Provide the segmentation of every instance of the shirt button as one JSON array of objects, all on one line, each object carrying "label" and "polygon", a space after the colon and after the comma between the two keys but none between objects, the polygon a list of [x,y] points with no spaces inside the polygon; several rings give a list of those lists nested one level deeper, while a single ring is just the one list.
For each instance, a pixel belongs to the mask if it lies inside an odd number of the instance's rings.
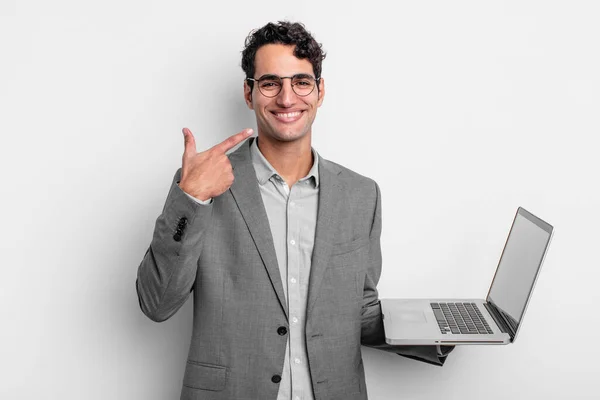
[{"label": "shirt button", "polygon": [[296,283],[296,279],[292,277],[291,280],[290,278],[291,283]]},{"label": "shirt button", "polygon": [[294,317],[293,317],[292,321],[294,322],[292,323],[297,323],[298,322],[298,318]]},{"label": "shirt button", "polygon": [[295,361],[296,364],[300,364],[301,360],[298,358],[296,358]]},{"label": "shirt button", "polygon": [[296,241],[295,243],[295,240],[292,239],[290,242],[291,245],[295,245]]},{"label": "shirt button", "polygon": [[293,399],[298,400],[300,400],[300,398],[301,397],[297,396]]},{"label": "shirt button", "polygon": [[291,201],[293,202],[290,202],[290,204],[292,207],[295,206],[295,202]]}]

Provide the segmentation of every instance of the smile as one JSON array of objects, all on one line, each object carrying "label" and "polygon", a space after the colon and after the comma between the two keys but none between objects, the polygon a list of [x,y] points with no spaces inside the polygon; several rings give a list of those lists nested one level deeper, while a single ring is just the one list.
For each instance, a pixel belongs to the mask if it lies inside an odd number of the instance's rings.
[{"label": "smile", "polygon": [[278,120],[284,122],[294,122],[300,118],[303,112],[304,111],[296,111],[294,112],[282,113],[272,112],[272,113],[277,119]]}]

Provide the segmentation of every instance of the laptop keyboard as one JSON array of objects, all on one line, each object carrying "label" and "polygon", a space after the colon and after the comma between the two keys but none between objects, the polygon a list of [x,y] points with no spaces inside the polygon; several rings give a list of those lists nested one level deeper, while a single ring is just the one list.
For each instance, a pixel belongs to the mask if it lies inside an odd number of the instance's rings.
[{"label": "laptop keyboard", "polygon": [[476,304],[468,302],[464,303],[455,303],[436,302],[430,303],[440,329],[442,334],[492,334],[493,332],[481,313]]}]

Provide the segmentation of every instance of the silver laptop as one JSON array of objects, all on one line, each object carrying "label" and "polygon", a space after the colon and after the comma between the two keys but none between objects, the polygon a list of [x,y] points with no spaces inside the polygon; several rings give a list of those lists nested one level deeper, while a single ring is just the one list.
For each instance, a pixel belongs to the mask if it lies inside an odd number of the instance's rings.
[{"label": "silver laptop", "polygon": [[386,342],[393,345],[420,345],[505,344],[514,342],[521,326],[525,312],[553,234],[553,227],[519,206],[517,211],[486,299],[381,299]]}]

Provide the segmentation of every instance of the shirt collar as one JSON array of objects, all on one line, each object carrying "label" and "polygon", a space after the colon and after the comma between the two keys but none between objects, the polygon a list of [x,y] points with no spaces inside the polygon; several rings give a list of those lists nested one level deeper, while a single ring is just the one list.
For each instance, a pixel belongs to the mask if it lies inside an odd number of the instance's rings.
[{"label": "shirt collar", "polygon": [[[279,173],[275,170],[272,166],[260,151],[257,144],[258,138],[254,138],[250,146],[252,161],[256,174],[258,182],[262,186],[274,175],[280,177]],[[309,180],[312,176],[314,179],[314,186],[315,188],[319,187],[319,171],[318,173],[319,156],[315,149],[311,146],[311,151],[314,158],[313,164],[307,175],[299,180],[300,181]]]}]

